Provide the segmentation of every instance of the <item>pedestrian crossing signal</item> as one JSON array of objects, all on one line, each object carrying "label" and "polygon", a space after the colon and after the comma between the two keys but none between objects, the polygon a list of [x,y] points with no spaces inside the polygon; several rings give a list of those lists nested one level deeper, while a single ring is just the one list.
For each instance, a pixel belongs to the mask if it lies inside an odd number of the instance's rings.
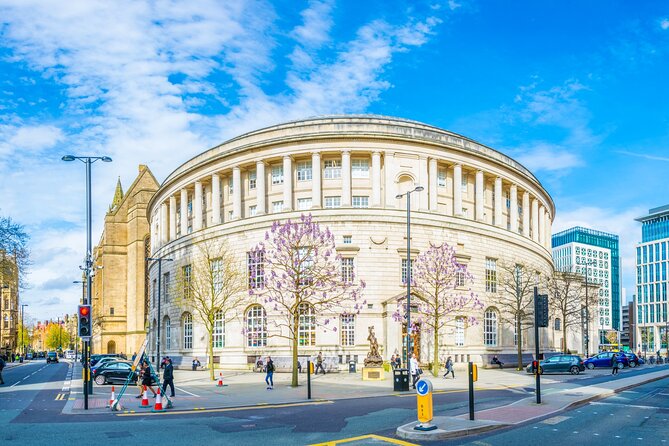
[{"label": "pedestrian crossing signal", "polygon": [[92,332],[91,313],[91,305],[79,305],[78,310],[78,318],[79,322],[78,327],[78,333],[79,337],[90,337]]}]

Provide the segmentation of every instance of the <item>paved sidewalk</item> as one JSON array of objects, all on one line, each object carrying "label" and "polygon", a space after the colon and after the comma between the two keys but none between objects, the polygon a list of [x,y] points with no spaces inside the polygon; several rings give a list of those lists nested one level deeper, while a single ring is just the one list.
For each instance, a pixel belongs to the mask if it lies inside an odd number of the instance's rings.
[{"label": "paved sidewalk", "polygon": [[413,430],[419,422],[413,422],[399,427],[395,433],[401,438],[427,441],[445,439],[483,432],[510,425],[514,425],[549,416],[560,412],[571,407],[583,404],[593,400],[605,397],[642,384],[669,377],[669,369],[662,367],[650,373],[626,377],[622,375],[605,382],[584,386],[577,383],[566,383],[558,390],[542,394],[542,404],[536,404],[536,396],[527,397],[511,404],[481,411],[475,413],[476,420],[470,422],[468,414],[455,417],[435,417],[432,424],[436,425],[438,429],[426,432]]}]

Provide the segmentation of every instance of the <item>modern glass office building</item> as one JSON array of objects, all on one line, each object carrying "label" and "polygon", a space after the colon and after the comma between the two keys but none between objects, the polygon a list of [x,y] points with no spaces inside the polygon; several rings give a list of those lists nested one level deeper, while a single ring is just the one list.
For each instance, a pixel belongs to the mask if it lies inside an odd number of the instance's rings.
[{"label": "modern glass office building", "polygon": [[635,219],[642,223],[642,241],[638,245],[636,250],[637,294],[636,298],[637,312],[637,348],[649,352],[655,352],[659,349],[667,349],[667,329],[669,322],[667,315],[667,274],[668,264],[667,253],[669,241],[669,204],[661,207],[650,209],[648,215]]},{"label": "modern glass office building", "polygon": [[575,227],[553,235],[552,240],[553,258],[556,269],[588,275],[588,281],[598,285],[599,322],[600,342],[606,342],[603,337],[608,329],[621,330],[621,306],[619,238],[617,235],[581,227]]}]

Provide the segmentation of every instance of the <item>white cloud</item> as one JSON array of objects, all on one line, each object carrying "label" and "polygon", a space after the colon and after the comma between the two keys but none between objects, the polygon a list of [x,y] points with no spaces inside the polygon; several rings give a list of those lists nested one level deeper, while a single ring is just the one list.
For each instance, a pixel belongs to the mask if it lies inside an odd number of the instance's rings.
[{"label": "white cloud", "polygon": [[621,150],[616,152],[625,155],[641,158],[653,161],[660,161],[669,162],[669,157],[663,156],[652,155],[650,154],[636,153],[627,151],[623,151]]},{"label": "white cloud", "polygon": [[42,151],[53,147],[64,139],[64,135],[60,128],[50,125],[24,125],[20,126],[12,125],[0,126],[0,155],[8,155],[15,153],[23,156]]},{"label": "white cloud", "polygon": [[333,1],[327,1],[311,0],[308,8],[302,11],[303,24],[296,27],[291,33],[300,45],[307,47],[319,47],[330,39],[329,33],[333,25],[331,14],[333,7]]},{"label": "white cloud", "polygon": [[669,19],[665,18],[660,21],[660,27],[664,30],[665,30],[669,29]]},{"label": "white cloud", "polygon": [[578,155],[563,147],[541,142],[535,144],[517,148],[518,155],[516,157],[523,165],[532,171],[536,172],[541,171],[557,172],[566,170],[583,165],[583,161]]}]

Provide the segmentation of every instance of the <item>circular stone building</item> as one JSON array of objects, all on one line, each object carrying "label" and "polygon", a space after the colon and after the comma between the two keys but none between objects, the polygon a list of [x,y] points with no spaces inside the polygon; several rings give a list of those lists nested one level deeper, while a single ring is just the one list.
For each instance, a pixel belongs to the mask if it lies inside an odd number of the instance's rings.
[{"label": "circular stone building", "polygon": [[[158,269],[154,263],[149,270],[149,351],[155,352],[157,320],[161,320],[161,354],[171,355],[177,365],[186,366],[196,356],[205,364],[208,335],[193,312],[180,306],[174,279],[198,256],[197,244],[222,237],[243,263],[247,263],[247,252],[259,242],[275,220],[297,219],[302,213],[312,213],[315,221],[333,231],[344,268],[354,268],[356,277],[366,281],[366,305],[358,315],[338,318],[338,331],[322,331],[305,316],[299,355],[305,359],[322,351],[328,368],[344,367],[350,359],[361,362],[369,350],[367,335],[369,326],[374,326],[382,355],[387,359],[394,353],[402,353],[406,327],[392,318],[398,299],[406,295],[406,201],[395,196],[420,185],[425,190],[411,194],[411,258],[428,248],[430,242],[450,244],[475,278],[471,286],[484,304],[476,325],[466,326],[463,319],[442,335],[440,357],[452,356],[456,363],[470,360],[485,364],[491,355],[514,354],[514,327],[505,323],[494,303],[494,287],[489,284],[503,260],[546,268],[551,267],[551,225],[555,212],[553,200],[534,175],[522,165],[502,153],[457,134],[414,121],[374,115],[322,116],[278,125],[246,133],[209,150],[184,163],[168,176],[149,203],[151,257],[172,258],[173,262],[163,262],[161,315],[156,305]],[[229,368],[248,368],[259,356],[271,354],[280,369],[289,365],[290,349],[287,339],[271,336],[272,310],[249,298],[234,321],[217,321],[214,336],[214,360]],[[422,362],[430,361],[434,347],[431,335],[419,331],[414,342]],[[557,335],[544,331],[545,344],[559,345]],[[534,344],[525,337],[526,352]]]}]

